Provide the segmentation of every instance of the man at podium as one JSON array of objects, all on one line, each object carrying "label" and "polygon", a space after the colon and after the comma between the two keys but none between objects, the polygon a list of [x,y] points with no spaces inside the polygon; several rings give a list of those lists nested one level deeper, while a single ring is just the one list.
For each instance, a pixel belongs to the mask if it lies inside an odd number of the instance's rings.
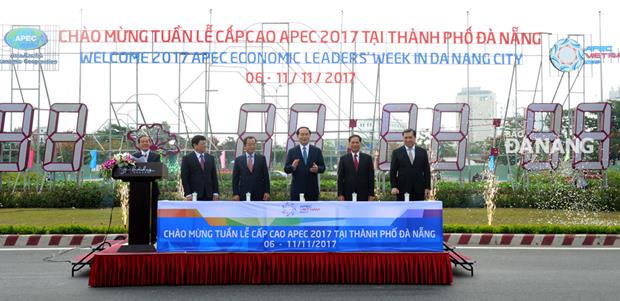
[{"label": "man at podium", "polygon": [[[161,162],[159,154],[155,152],[151,151],[151,140],[149,136],[145,134],[141,134],[138,139],[138,144],[140,151],[133,154],[133,157],[137,158],[140,160],[144,160],[144,162]],[[155,244],[157,236],[157,208],[159,193],[158,185],[156,181],[152,181],[151,216],[151,223],[150,242]]]}]

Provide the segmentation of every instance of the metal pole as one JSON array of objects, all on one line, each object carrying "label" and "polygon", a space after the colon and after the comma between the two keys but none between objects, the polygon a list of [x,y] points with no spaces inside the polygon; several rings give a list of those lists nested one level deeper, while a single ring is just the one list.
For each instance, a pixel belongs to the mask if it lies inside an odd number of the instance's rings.
[{"label": "metal pole", "polygon": [[[602,103],[604,98],[603,95],[603,63],[604,59],[602,58],[601,58],[599,71],[600,69],[600,100]],[[598,11],[599,21],[599,46],[602,46],[602,28],[601,24],[602,20],[602,15],[601,11]]]},{"label": "metal pole", "polygon": [[[380,64],[378,64],[377,67],[377,76],[376,85],[375,98],[373,106],[372,124],[371,139],[371,143],[370,154],[373,155],[373,148],[374,150],[375,143],[374,136],[377,117],[377,109],[378,105],[380,102]],[[374,160],[374,156],[373,156],[373,160]]]},{"label": "metal pole", "polygon": [[543,66],[543,58],[544,56],[543,51],[543,47],[542,38],[541,36],[540,51],[540,62],[541,60],[540,67],[540,75],[539,73],[540,79],[540,91],[541,103],[544,103],[544,85]]},{"label": "metal pole", "polygon": [[[210,126],[209,128],[210,121],[209,114],[210,92],[210,72],[211,64],[209,59],[209,62],[205,62],[206,66],[205,75],[205,84],[206,88],[205,93],[205,134],[210,133]],[[209,24],[212,24],[212,9],[209,9]],[[209,52],[213,51],[212,50],[212,43],[209,43]],[[211,152],[212,143],[209,143],[209,152]],[[262,95],[264,96],[264,91]],[[213,141],[210,136],[211,141]]]},{"label": "metal pole", "polygon": [[[467,103],[471,111],[470,96],[470,65],[469,60],[466,66],[467,95],[466,93]],[[468,182],[470,182],[472,177],[471,176],[471,167],[470,165],[471,147],[472,142],[467,144],[467,153],[465,165],[468,169]],[[469,21],[470,13],[468,10],[466,13],[466,28],[469,28]],[[472,123],[468,122],[468,131],[469,135],[473,138],[475,136],[471,131],[471,124]],[[467,44],[467,53],[469,57],[470,51],[469,44]],[[461,183],[463,183],[461,176]]]},{"label": "metal pole", "polygon": [[[603,92],[603,60],[601,57],[600,69],[599,67],[600,73],[600,101],[602,102],[604,101]],[[599,46],[602,46],[602,12],[598,10],[599,20]],[[608,186],[608,175],[606,170],[602,170],[603,176],[602,186],[605,188],[609,187]]]},{"label": "metal pole", "polygon": [[[355,77],[351,82],[350,101],[350,110],[349,119],[353,119],[354,117],[354,101],[355,103],[354,96],[355,88],[354,82],[355,84]],[[351,72],[355,74],[355,64],[354,62],[352,63]],[[354,46],[354,53],[357,52],[357,44],[355,41]],[[353,131],[351,127],[349,130],[349,135],[353,135]]]},{"label": "metal pole", "polygon": [[572,117],[570,113],[571,107],[571,79],[570,72],[567,72],[568,81],[568,90],[567,99],[568,103],[569,119],[569,123],[567,129],[567,133],[570,133],[570,131],[572,123]]},{"label": "metal pole", "polygon": [[[339,152],[339,148],[341,141],[341,122],[342,124],[341,115],[341,111],[342,89],[342,84],[341,80],[338,84],[338,119],[337,124],[338,122],[337,129],[338,131],[337,136],[337,140],[335,153],[338,154]],[[345,11],[341,10],[340,27],[341,33],[343,30],[343,16],[344,12]],[[339,64],[339,72],[341,75],[342,71],[342,61],[340,61]],[[340,50],[339,48],[340,53],[342,53],[343,43],[341,39],[340,42]]]},{"label": "metal pole", "polygon": [[[81,99],[82,91],[82,61],[81,57],[82,53],[82,42],[80,39],[79,50],[80,56],[79,65],[78,86],[78,103],[81,103],[82,97]],[[82,169],[80,165],[78,168],[79,169],[77,173],[76,174],[76,183],[79,187],[81,180]],[[84,29],[83,28],[83,9],[80,9],[80,30]],[[39,88],[39,94],[40,92],[40,86]]]},{"label": "metal pole", "polygon": [[136,80],[135,85],[136,89],[135,93],[136,101],[136,110],[135,125],[135,129],[139,128],[138,127],[139,109],[139,64],[140,63],[136,62]]},{"label": "metal pole", "polygon": [[[514,90],[515,94],[514,99],[514,106],[515,110],[514,115],[514,121],[513,126],[514,124],[514,129],[513,133],[517,131],[518,122],[517,124],[518,112],[518,65],[515,58],[514,77],[514,84],[515,89]],[[516,58],[517,54],[517,45],[515,42],[514,49],[514,55]],[[515,183],[515,181],[512,182]],[[512,179],[515,180],[517,179]]]},{"label": "metal pole", "polygon": [[[497,128],[495,125],[494,128],[492,143],[492,148],[496,148],[496,144]],[[496,173],[498,162],[497,163],[499,156],[497,156],[496,160],[495,158],[495,163],[493,169],[493,174],[495,175]],[[490,157],[490,154],[489,155]]]},{"label": "metal pole", "polygon": [[113,104],[112,101],[112,65],[113,64],[109,63],[109,109],[108,130],[108,135],[109,143],[108,154],[108,158],[112,157],[113,146],[112,141],[112,119],[111,121],[112,115]]},{"label": "metal pole", "polygon": [[[82,53],[82,41],[80,38],[79,49],[80,56],[79,65],[78,88],[78,102],[81,103],[82,87],[82,61],[81,57]],[[80,9],[80,30],[84,29],[83,28],[83,9]]]},{"label": "metal pole", "polygon": [[[179,61],[178,66],[178,82],[177,96],[177,100],[179,104],[179,108],[180,108],[182,99],[181,98],[181,61]],[[178,122],[179,124],[179,129],[180,127],[180,121]],[[180,116],[180,114],[178,118],[179,120]],[[177,132],[180,133],[180,132],[181,131]]]}]

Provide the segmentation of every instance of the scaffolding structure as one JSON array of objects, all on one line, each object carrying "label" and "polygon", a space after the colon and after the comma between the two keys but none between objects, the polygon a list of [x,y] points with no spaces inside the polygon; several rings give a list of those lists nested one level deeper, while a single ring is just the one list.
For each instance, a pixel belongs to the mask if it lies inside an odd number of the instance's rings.
[{"label": "scaffolding structure", "polygon": [[[213,130],[211,109],[214,93],[219,91],[211,85],[213,77],[225,73],[234,73],[241,77],[253,66],[214,66],[211,60],[206,60],[202,73],[189,75],[189,84],[184,85],[182,80],[187,77],[183,64],[178,62],[176,78],[176,97],[170,100],[140,88],[142,64],[135,62],[135,81],[133,93],[120,100],[113,97],[113,80],[117,75],[114,64],[108,63],[108,119],[96,129],[108,129],[107,147],[100,142],[95,134],[89,134],[107,157],[119,151],[127,150],[126,136],[114,137],[113,125],[133,131],[150,122],[145,116],[143,98],[154,98],[176,121],[176,134],[183,138],[182,152],[191,151],[190,139],[192,135],[205,134],[209,137],[220,135],[236,136],[237,132],[217,132]],[[327,118],[326,122],[335,122],[336,126],[325,132],[336,136],[335,156],[346,153],[346,138],[354,132],[355,122],[364,112],[369,113],[372,124],[369,131],[355,131],[364,138],[363,148],[371,152],[377,149],[378,125],[382,105],[381,92],[381,64],[377,64],[374,89],[370,89],[364,80],[357,76],[348,84],[338,83],[338,98],[334,97],[318,83],[297,83],[309,90],[315,100],[326,105],[331,118]],[[31,70],[21,70],[14,65],[7,70],[3,63],[0,68],[11,73],[11,103],[22,102],[35,98],[37,103],[37,126],[34,135],[35,163],[41,162],[39,153],[46,135],[41,126],[41,111],[47,111],[52,104],[46,78],[46,71],[57,71],[58,65],[30,64]],[[546,37],[547,44],[540,43],[539,53],[523,55],[538,59],[538,69],[534,89],[525,89],[519,83],[520,67],[516,60],[513,64],[503,120],[508,121],[510,108],[514,108],[513,123],[502,126],[500,137],[505,137],[505,131],[517,131],[519,114],[519,99],[523,99],[524,95],[532,95],[531,102],[545,102],[544,68],[546,59],[545,46],[549,46],[551,33],[539,33]],[[276,109],[276,122],[275,138],[288,134],[281,125],[287,123],[290,115],[291,100],[296,98],[293,82],[274,82],[263,81],[258,89],[252,87],[261,104],[273,104]],[[577,101],[586,102],[586,79],[584,65],[574,76],[569,73],[561,75],[551,102],[555,102],[562,85],[568,89],[563,102],[570,108]],[[239,48],[246,50],[256,48],[262,52],[268,49],[287,52],[291,51],[290,43],[266,43],[252,44],[242,40],[238,45],[230,46],[226,49]],[[289,79],[292,72],[307,72],[307,67],[300,64],[271,65],[260,62],[260,73],[284,72]],[[311,28],[305,24],[288,22],[261,22],[250,25],[247,29],[258,27],[262,30],[271,28],[290,32],[292,25]],[[187,89],[204,83],[202,100],[186,96]],[[356,72],[356,63],[346,64],[339,62],[338,72]],[[194,121],[189,115],[197,106],[205,117],[203,123]],[[78,102],[82,102],[82,62],[80,59],[78,81]],[[58,29],[52,26],[28,26],[42,29],[56,38]],[[26,83],[22,74],[28,71],[36,72],[36,80]],[[470,65],[466,64],[467,99],[469,105],[470,77]],[[586,38],[592,36],[581,34],[569,34],[568,37],[580,39],[582,45],[586,45]],[[81,55],[83,49],[80,42],[79,53],[49,53],[57,58],[63,55]],[[209,138],[208,152],[216,152],[221,149]],[[58,40],[50,39],[49,48],[58,49]],[[514,54],[523,53],[523,46],[514,44]],[[467,152],[466,166],[470,167],[471,143]],[[1,50],[3,54],[15,51],[3,44]],[[344,27],[344,11],[340,12],[340,29]],[[511,169],[511,164],[507,165],[511,180],[516,180]],[[76,182],[80,183],[82,171],[75,173]],[[215,51],[216,45],[209,43],[207,51]],[[509,154],[503,154],[509,163],[513,160]],[[345,46],[341,40],[338,51],[342,52]],[[213,12],[209,10],[209,25],[212,21]],[[150,50],[154,51],[157,45],[152,41]],[[470,26],[470,16],[468,11],[466,25]],[[346,90],[350,90],[348,100],[344,95]],[[352,44],[353,52],[357,51],[357,44]],[[114,147],[114,139],[119,140],[118,147]],[[602,99],[602,66],[601,62],[601,95]],[[321,45],[332,51],[331,45]],[[458,176],[463,183],[463,171]],[[24,96],[28,93],[35,93],[32,97]],[[469,133],[475,130],[469,125]],[[471,168],[467,179],[471,180]],[[5,152],[1,151],[0,162]],[[9,147],[8,156],[13,155]],[[263,112],[261,120],[266,118]]]}]

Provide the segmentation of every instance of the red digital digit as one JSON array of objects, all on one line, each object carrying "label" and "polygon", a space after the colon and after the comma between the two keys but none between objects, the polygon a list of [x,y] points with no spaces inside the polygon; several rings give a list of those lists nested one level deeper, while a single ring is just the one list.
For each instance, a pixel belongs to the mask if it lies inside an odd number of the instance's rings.
[{"label": "red digital digit", "polygon": [[[46,141],[45,151],[43,165],[43,170],[50,172],[69,172],[80,171],[83,157],[83,139],[86,133],[86,125],[88,110],[85,104],[71,103],[55,103],[50,108],[50,112],[47,131],[48,137]],[[60,113],[78,113],[77,122],[75,132],[58,132],[58,126]],[[74,143],[74,147],[70,163],[58,162],[54,160],[56,155],[57,143]]]},{"label": "red digital digit", "polygon": [[[580,170],[603,170],[609,168],[610,139],[611,129],[611,107],[609,103],[582,103],[577,106],[575,113],[575,124],[573,128],[573,133],[575,141],[575,145],[579,148],[583,147],[584,140],[596,141],[600,141],[598,152],[598,161],[584,161],[581,149],[577,150],[573,149],[574,154],[573,159],[573,168]],[[585,114],[588,112],[600,114],[596,131],[587,131],[585,125]]]},{"label": "red digital digit", "polygon": [[[524,143],[536,142],[541,145],[554,145],[556,140],[559,139],[561,129],[562,111],[562,107],[560,104],[548,103],[535,103],[528,106],[526,114],[526,123]],[[528,171],[549,170],[555,170],[559,164],[559,156],[560,150],[551,147],[543,151],[553,151],[547,160],[536,160],[534,154],[534,149],[526,148],[522,147],[523,151],[522,156],[522,167]],[[535,129],[535,113],[550,113],[550,126],[548,132],[541,129]]]},{"label": "red digital digit", "polygon": [[[0,106],[0,153],[2,150],[2,143],[6,143],[10,142],[19,143],[18,150],[18,157],[16,162],[0,162],[0,172],[17,172],[26,170],[30,145],[30,141],[29,139],[32,133],[33,117],[34,110],[31,104],[23,103],[2,103]],[[9,124],[8,129],[5,129],[5,123],[7,119],[7,116],[9,112],[23,113],[23,118],[20,132],[12,132]]]},{"label": "red digital digit", "polygon": [[[432,155],[431,162],[434,169],[442,171],[461,171],[465,167],[467,147],[467,140],[469,125],[469,116],[470,108],[468,104],[462,103],[440,103],[435,106],[433,114],[432,138],[431,143]],[[440,142],[452,142],[458,142],[457,156],[456,161],[445,161],[440,156],[438,150]],[[460,113],[460,121],[458,131],[444,131],[441,127],[441,119],[442,113],[451,113]]]},{"label": "red digital digit", "polygon": [[389,142],[402,142],[402,131],[393,131],[389,128],[392,121],[391,114],[401,112],[408,113],[408,128],[416,130],[417,126],[418,106],[412,103],[393,103],[391,104],[384,104],[383,109],[380,131],[379,158],[379,162],[378,169],[386,171],[390,169],[390,162],[388,159],[389,151]]},{"label": "red digital digit", "polygon": [[[263,142],[263,154],[266,158],[268,167],[270,166],[271,160],[273,139],[272,138],[274,134],[275,116],[276,107],[272,104],[243,104],[240,109],[238,132],[239,137],[236,146],[236,157],[241,155],[243,151],[243,139],[249,136],[254,136],[257,141]],[[249,113],[266,113],[264,132],[247,132],[247,121]]]},{"label": "red digital digit", "polygon": [[312,132],[310,139],[316,147],[322,149],[323,143],[323,137],[325,125],[326,111],[325,105],[321,104],[294,104],[290,109],[290,113],[287,144],[286,149],[288,150],[295,146],[296,140],[296,131],[298,127],[298,113],[317,113],[316,129]]}]

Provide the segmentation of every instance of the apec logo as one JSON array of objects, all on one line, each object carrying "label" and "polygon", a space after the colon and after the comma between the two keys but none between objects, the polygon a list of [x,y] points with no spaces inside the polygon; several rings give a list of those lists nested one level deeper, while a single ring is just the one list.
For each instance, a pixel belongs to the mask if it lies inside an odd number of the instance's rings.
[{"label": "apec logo", "polygon": [[282,214],[283,214],[288,217],[293,216],[296,214],[297,208],[296,209],[297,205],[296,203],[289,202],[287,202],[282,205]]},{"label": "apec logo", "polygon": [[620,51],[614,51],[612,45],[608,45],[604,46],[589,46],[585,48],[586,64],[601,64],[602,62],[611,63],[616,63],[620,62]]},{"label": "apec logo", "polygon": [[15,28],[10,31],[5,35],[4,40],[6,44],[15,49],[24,50],[34,50],[40,48],[48,43],[48,39],[46,34],[42,31],[38,29],[34,28]]},{"label": "apec logo", "polygon": [[576,41],[572,39],[566,39],[558,40],[550,50],[549,58],[552,64],[556,69],[562,72],[569,72],[578,70],[583,65],[585,60],[584,55],[584,51],[580,44]]}]

